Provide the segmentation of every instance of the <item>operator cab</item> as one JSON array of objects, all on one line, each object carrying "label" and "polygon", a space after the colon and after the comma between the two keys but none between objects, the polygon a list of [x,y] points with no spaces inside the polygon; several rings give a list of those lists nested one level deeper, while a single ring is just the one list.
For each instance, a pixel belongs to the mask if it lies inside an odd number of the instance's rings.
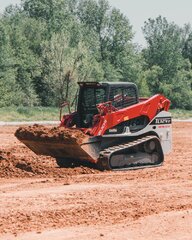
[{"label": "operator cab", "polygon": [[80,88],[78,100],[77,111],[77,127],[82,128],[87,128],[92,127],[93,116],[98,114],[97,104],[106,102],[111,101],[113,107],[118,110],[138,103],[138,93],[136,85],[134,83],[126,82],[111,83],[105,82],[107,83],[89,82],[78,82]]}]

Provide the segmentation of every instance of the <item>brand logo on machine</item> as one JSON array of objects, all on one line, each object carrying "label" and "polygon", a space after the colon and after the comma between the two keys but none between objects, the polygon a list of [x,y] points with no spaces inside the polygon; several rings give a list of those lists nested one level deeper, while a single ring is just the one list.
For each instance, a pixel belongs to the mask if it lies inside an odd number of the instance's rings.
[{"label": "brand logo on machine", "polygon": [[167,124],[171,124],[172,122],[172,121],[171,117],[158,117],[154,119],[151,123],[151,125],[156,125]]}]

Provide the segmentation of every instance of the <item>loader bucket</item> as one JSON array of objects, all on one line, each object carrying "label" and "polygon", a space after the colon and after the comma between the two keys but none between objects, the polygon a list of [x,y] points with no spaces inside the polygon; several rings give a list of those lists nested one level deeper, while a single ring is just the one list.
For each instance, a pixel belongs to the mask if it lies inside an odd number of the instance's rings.
[{"label": "loader bucket", "polygon": [[97,138],[88,136],[78,129],[70,129],[62,127],[52,128],[47,128],[43,126],[39,125],[33,125],[35,126],[21,127],[15,132],[15,136],[31,150],[38,155],[44,155],[53,157],[57,159],[62,159],[81,160],[96,163],[99,154],[100,148],[100,142]]}]

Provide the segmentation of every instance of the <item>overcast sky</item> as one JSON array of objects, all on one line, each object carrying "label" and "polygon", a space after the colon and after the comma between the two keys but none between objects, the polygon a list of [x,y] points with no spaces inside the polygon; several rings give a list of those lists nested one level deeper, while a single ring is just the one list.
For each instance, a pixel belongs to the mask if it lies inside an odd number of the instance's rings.
[{"label": "overcast sky", "polygon": [[135,37],[135,41],[139,43],[140,44],[144,44],[144,38],[142,32],[141,27],[143,27],[145,21],[149,18],[155,18],[159,16],[160,15],[164,17],[170,22],[174,22],[180,26],[182,26],[186,23],[190,23],[192,26],[192,0],[109,0],[110,4],[118,8],[129,18],[130,22],[133,27],[134,32],[136,32]]},{"label": "overcast sky", "polygon": [[22,2],[19,0],[0,0],[0,12],[2,12],[5,8],[7,6],[11,4],[16,4]]},{"label": "overcast sky", "polygon": [[[182,26],[186,23],[192,23],[192,0],[108,0],[111,6],[114,6],[120,9],[129,19],[135,33],[135,42],[140,43],[138,44],[144,45],[145,43],[141,28],[144,24],[144,22],[149,18],[155,18],[160,15],[167,18],[168,21],[173,21],[180,26]],[[7,5],[12,4],[20,3],[20,0],[0,0],[0,11],[2,12]]]}]

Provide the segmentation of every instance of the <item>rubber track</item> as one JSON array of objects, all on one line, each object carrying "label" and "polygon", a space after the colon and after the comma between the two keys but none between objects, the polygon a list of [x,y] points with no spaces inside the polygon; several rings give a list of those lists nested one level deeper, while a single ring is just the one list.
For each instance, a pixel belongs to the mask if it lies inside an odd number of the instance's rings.
[{"label": "rubber track", "polygon": [[[108,163],[108,159],[110,159],[110,157],[113,153],[133,147],[145,142],[146,142],[152,139],[157,139],[159,142],[159,138],[155,136],[145,136],[147,137],[140,138],[131,142],[123,144],[117,145],[110,147],[107,148],[101,151],[100,154],[99,159],[101,159],[101,162],[106,161],[107,161],[107,165],[109,165]],[[120,171],[125,170],[131,170],[145,168],[161,166],[162,164],[162,162],[158,163],[160,164],[147,165],[123,168],[113,169],[110,168],[110,166],[105,167],[105,163],[104,166],[102,165],[106,170]]]}]

